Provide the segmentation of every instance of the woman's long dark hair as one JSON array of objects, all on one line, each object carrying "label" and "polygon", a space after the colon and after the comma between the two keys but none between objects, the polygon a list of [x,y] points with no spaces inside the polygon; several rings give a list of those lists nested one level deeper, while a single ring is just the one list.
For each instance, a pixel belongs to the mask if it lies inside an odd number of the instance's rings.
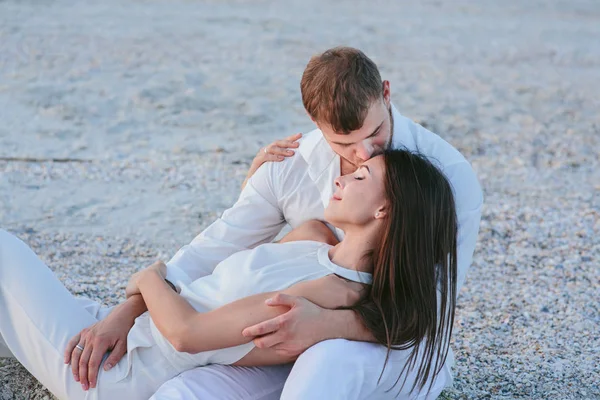
[{"label": "woman's long dark hair", "polygon": [[454,198],[451,186],[446,177],[424,156],[404,150],[389,150],[383,153],[386,168],[385,189],[388,205],[388,216],[384,223],[379,247],[373,251],[373,283],[369,294],[359,303],[353,307],[377,341],[386,346],[388,350],[383,372],[391,351],[412,349],[407,361],[394,386],[398,383],[403,374],[407,373],[400,389],[404,386],[410,370],[417,368],[417,377],[411,389],[422,389],[430,378],[429,392],[434,377],[440,372],[446,360],[453,323],[457,293],[457,221]]}]

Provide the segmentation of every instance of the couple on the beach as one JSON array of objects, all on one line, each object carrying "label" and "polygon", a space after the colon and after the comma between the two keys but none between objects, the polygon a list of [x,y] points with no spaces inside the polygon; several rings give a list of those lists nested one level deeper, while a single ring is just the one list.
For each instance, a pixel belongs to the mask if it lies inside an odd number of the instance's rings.
[{"label": "couple on the beach", "polygon": [[[391,102],[390,82],[382,80],[375,64],[358,49],[334,48],[312,58],[302,76],[301,89],[304,107],[319,129],[302,136],[295,136],[263,148],[252,165],[237,203],[165,264],[159,261],[132,276],[126,288],[127,301],[109,310],[88,299],[74,298],[23,241],[0,229],[0,356],[14,356],[59,399],[284,399],[339,399],[436,398],[451,381],[452,354],[449,346],[457,295],[472,259],[481,215],[482,192],[471,166],[460,153],[443,139],[399,114]],[[293,229],[277,243],[271,243],[287,222]]]}]

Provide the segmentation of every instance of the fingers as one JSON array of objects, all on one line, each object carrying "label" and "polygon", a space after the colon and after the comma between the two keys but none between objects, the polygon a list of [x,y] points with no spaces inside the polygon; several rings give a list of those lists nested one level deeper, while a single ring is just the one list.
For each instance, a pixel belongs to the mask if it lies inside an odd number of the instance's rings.
[{"label": "fingers", "polygon": [[[278,140],[267,146],[260,151],[264,154],[261,154],[265,157],[265,161],[279,161],[283,160],[283,157],[290,157],[296,153],[290,148],[298,148],[300,144],[296,141],[302,137],[302,133],[297,133],[286,138],[282,140]],[[268,157],[269,155],[274,156],[281,156],[276,158]]]},{"label": "fingers", "polygon": [[103,356],[107,352],[108,348],[107,344],[98,343],[94,344],[88,364],[88,371],[87,376],[90,389],[91,388],[95,388],[96,386],[99,367],[102,361]]},{"label": "fingers", "polygon": [[89,386],[88,375],[88,367],[89,361],[91,357],[93,346],[91,341],[87,341],[83,351],[79,359],[78,366],[79,364],[79,377],[81,385],[84,390],[88,390]]},{"label": "fingers", "polygon": [[269,153],[265,153],[267,154],[263,154],[262,162],[273,161],[283,161],[285,157],[284,155],[280,155]]},{"label": "fingers", "polygon": [[274,145],[279,147],[280,148],[284,149],[289,148],[297,148],[299,147],[299,143],[298,142],[285,139],[283,140],[281,140],[274,142]]},{"label": "fingers", "polygon": [[[302,137],[302,133],[296,133],[284,139],[285,140],[290,141],[294,141],[294,142]],[[297,142],[296,144],[298,144]]]},{"label": "fingers", "polygon": [[[75,381],[80,382],[79,363],[82,354],[82,352],[79,348],[75,347],[72,352],[70,361],[72,373],[75,380]],[[75,344],[77,344],[81,343],[82,347],[86,344],[84,339],[79,342]]]},{"label": "fingers", "polygon": [[80,338],[81,334],[78,334],[68,341],[64,355],[64,363],[68,365],[71,360],[71,357],[76,345],[79,343]]},{"label": "fingers", "polygon": [[257,338],[253,340],[256,347],[262,349],[266,348],[270,348],[279,344],[283,342],[283,337],[279,332],[275,332],[275,333]]},{"label": "fingers", "polygon": [[242,332],[243,336],[249,337],[253,337],[266,335],[275,332],[280,329],[284,321],[280,316],[268,320],[244,329]]},{"label": "fingers", "polygon": [[[283,314],[276,317],[244,329],[242,332],[243,336],[250,337],[262,336],[273,333],[283,327],[287,318],[287,314]],[[278,293],[278,294],[269,299],[267,299],[265,303],[270,306],[286,306],[291,308],[296,304],[297,300],[296,296],[291,296],[286,294]]]},{"label": "fingers", "polygon": [[289,358],[291,362],[292,361],[294,360],[303,352],[300,350],[295,348],[291,348],[281,343],[271,347],[271,349],[275,351],[275,353],[281,356]]},{"label": "fingers", "polygon": [[120,340],[115,346],[106,360],[104,364],[104,370],[106,371],[110,370],[113,366],[117,364],[126,353],[126,343]]},{"label": "fingers", "polygon": [[287,150],[284,146],[280,146],[278,141],[275,143],[270,145],[266,147],[267,151],[265,155],[269,155],[278,156],[284,157],[293,155],[295,153],[291,150]]},{"label": "fingers", "polygon": [[279,293],[269,299],[267,299],[265,303],[270,306],[287,306],[291,308],[291,307],[295,306],[297,301],[297,297],[281,293]]}]

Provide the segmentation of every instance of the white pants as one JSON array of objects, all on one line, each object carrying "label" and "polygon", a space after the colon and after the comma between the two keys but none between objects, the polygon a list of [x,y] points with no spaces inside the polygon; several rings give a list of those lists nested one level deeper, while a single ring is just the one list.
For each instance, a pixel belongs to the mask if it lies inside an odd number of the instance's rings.
[{"label": "white pants", "polygon": [[0,356],[15,356],[31,373],[59,399],[101,399],[120,400],[148,399],[162,383],[177,375],[177,371],[164,358],[156,346],[135,348],[107,373],[101,368],[98,377],[97,387],[86,392],[73,378],[70,366],[63,363],[63,355],[68,341],[82,330],[108,315],[110,310],[86,299],[78,299],[72,296],[52,272],[22,241],[0,229]]},{"label": "white pants", "polygon": [[410,373],[401,391],[400,384],[388,391],[396,381],[405,363],[408,352],[400,351],[393,352],[379,384],[377,382],[381,373],[386,351],[384,347],[376,344],[335,339],[322,342],[310,348],[302,354],[293,366],[251,367],[237,367],[218,365],[206,366],[187,371],[162,385],[150,400],[238,400],[269,400],[282,399],[286,400],[325,399],[331,400],[372,399],[436,399],[444,388],[451,384],[452,378],[446,366],[436,378],[429,393],[424,389],[420,392],[409,393],[414,381],[414,373]]},{"label": "white pants", "polygon": [[110,310],[86,299],[78,299],[71,295],[43,262],[20,240],[0,229],[0,356],[14,356],[45,386],[59,399],[148,399],[151,395],[153,400],[182,399],[218,400],[227,399],[345,399],[435,399],[452,378],[445,367],[437,377],[429,393],[409,393],[415,375],[410,372],[398,397],[399,386],[392,388],[410,353],[401,351],[393,351],[378,384],[387,350],[380,345],[339,339],[322,342],[310,348],[291,366],[256,367],[252,368],[214,365],[193,369],[175,377],[177,372],[154,346],[131,348],[117,365],[107,372],[100,368],[97,388],[85,392],[71,374],[70,366],[63,363],[63,354],[69,339],[106,316]]}]

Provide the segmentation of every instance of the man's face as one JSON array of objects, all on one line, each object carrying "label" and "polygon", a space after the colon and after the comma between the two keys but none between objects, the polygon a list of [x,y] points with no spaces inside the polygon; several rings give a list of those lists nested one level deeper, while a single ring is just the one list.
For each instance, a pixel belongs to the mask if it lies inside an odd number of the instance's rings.
[{"label": "man's face", "polygon": [[390,145],[392,133],[393,125],[391,114],[391,105],[389,101],[389,83],[386,90],[386,85],[384,85],[384,96],[380,99],[372,103],[362,127],[348,134],[339,134],[333,131],[329,125],[317,123],[325,138],[335,152],[350,163],[357,167],[373,156],[378,154]]}]

